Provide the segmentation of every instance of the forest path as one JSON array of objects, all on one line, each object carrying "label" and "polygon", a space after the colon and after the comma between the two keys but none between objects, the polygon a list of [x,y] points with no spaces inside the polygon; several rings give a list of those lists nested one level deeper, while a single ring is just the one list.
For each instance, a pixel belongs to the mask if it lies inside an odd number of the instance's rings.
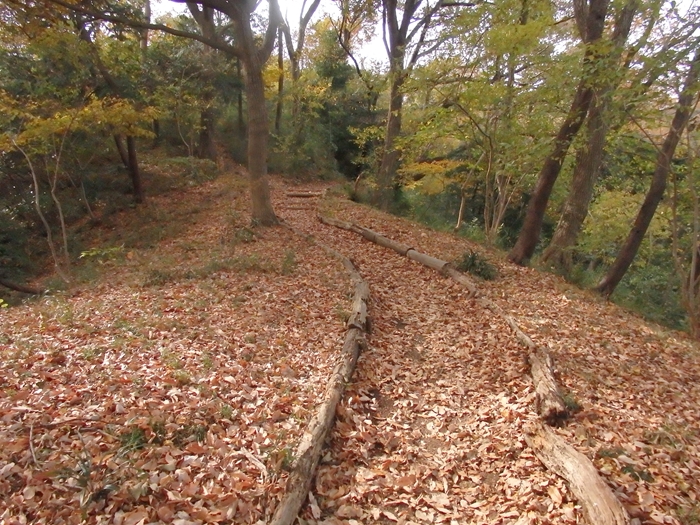
[{"label": "forest path", "polygon": [[[312,207],[289,206],[282,214],[287,222],[352,259],[371,288],[370,315],[373,322],[368,351],[361,356],[354,381],[348,386],[332,436],[330,449],[319,467],[311,504],[301,514],[328,523],[575,523],[581,520],[580,510],[562,480],[545,470],[524,443],[523,424],[535,418],[533,389],[525,362],[525,352],[506,323],[468,297],[464,288],[429,269],[345,231],[320,224]],[[484,295],[515,316],[534,341],[553,350],[565,389],[585,408],[559,433],[593,461],[638,523],[679,523],[677,510],[697,497],[698,435],[691,425],[698,412],[698,352],[686,341],[653,329],[613,305],[601,302],[549,275],[501,264],[499,280],[479,285]],[[433,232],[414,224],[347,201],[332,198],[318,201],[319,211],[342,220],[352,220],[429,254],[451,261],[467,249],[484,250],[448,234]],[[677,459],[685,462],[684,470],[673,464]],[[318,191],[317,185],[294,190]]]},{"label": "forest path", "polygon": [[[373,323],[368,348],[359,362],[355,380],[348,386],[333,434],[331,449],[318,473],[315,494],[319,513],[361,522],[472,523],[511,522],[521,517],[523,523],[546,517],[561,523],[575,523],[574,503],[568,503],[563,482],[540,467],[524,443],[523,424],[537,415],[532,411],[533,389],[527,375],[523,352],[504,321],[476,304],[463,287],[412,261],[393,254],[354,235],[322,225],[306,210],[289,209],[285,217],[289,223],[353,259],[371,289],[370,315]],[[549,494],[560,500],[553,506]]]}]

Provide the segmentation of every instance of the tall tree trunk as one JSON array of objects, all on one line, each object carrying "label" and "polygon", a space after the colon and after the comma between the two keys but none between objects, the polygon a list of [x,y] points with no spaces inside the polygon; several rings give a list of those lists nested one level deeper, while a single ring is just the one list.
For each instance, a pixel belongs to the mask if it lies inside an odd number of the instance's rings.
[{"label": "tall tree trunk", "polygon": [[[243,108],[243,90],[239,89],[237,99],[237,103],[238,129],[240,134],[243,135],[245,131],[245,122]],[[236,68],[237,74],[239,79],[242,79],[241,62],[240,58],[237,58],[236,63]]]},{"label": "tall tree trunk", "polygon": [[208,159],[216,162],[218,156],[214,137],[216,116],[214,107],[208,104],[201,110],[200,117],[200,129],[197,153],[198,158]]},{"label": "tall tree trunk", "polygon": [[127,150],[123,142],[123,136],[115,134],[113,136],[115,143],[116,148],[122,162],[125,168],[129,169],[129,160]]},{"label": "tall tree trunk", "polygon": [[271,203],[267,172],[267,158],[269,131],[267,106],[265,101],[264,84],[262,72],[262,64],[257,63],[257,56],[245,57],[252,63],[244,63],[248,113],[248,166],[252,206],[252,216],[254,221],[265,226],[277,224],[278,220],[273,210]]},{"label": "tall tree trunk", "polygon": [[539,241],[541,229],[550,195],[560,172],[562,165],[571,143],[582,125],[592,99],[592,91],[587,85],[587,80],[582,79],[565,121],[556,137],[554,149],[547,158],[540,172],[537,183],[528,204],[525,220],[515,245],[511,250],[508,256],[509,260],[517,264],[525,264],[532,256]]},{"label": "tall tree trunk", "polygon": [[598,98],[591,108],[587,123],[587,143],[577,150],[572,183],[558,225],[550,243],[542,255],[543,262],[551,263],[567,271],[571,269],[572,261],[570,248],[575,245],[587,214],[597,179],[601,168],[608,127],[605,117],[607,102]]},{"label": "tall tree trunk", "polygon": [[553,150],[546,159],[539,175],[538,180],[527,207],[525,220],[515,245],[508,255],[508,259],[517,264],[523,264],[531,258],[539,241],[542,224],[551,192],[561,170],[565,157],[574,138],[580,129],[588,112],[593,96],[593,89],[590,85],[589,69],[598,63],[596,52],[591,45],[602,37],[609,0],[590,0],[587,10],[579,9],[578,14],[585,17],[585,25],[580,23],[582,39],[588,45],[584,56],[581,79],[567,116],[555,139]]},{"label": "tall tree trunk", "polygon": [[278,94],[275,118],[275,132],[279,134],[281,127],[281,122],[283,110],[284,71],[283,39],[283,32],[282,28],[279,28],[278,33]]},{"label": "tall tree trunk", "polygon": [[141,175],[139,167],[135,140],[133,136],[127,136],[126,140],[127,144],[128,160],[128,167],[132,183],[134,194],[134,199],[137,204],[144,203],[144,193],[142,183]]},{"label": "tall tree trunk", "polygon": [[377,177],[378,187],[376,198],[376,205],[383,210],[387,210],[391,202],[394,178],[399,164],[400,152],[395,146],[395,141],[401,133],[403,97],[402,89],[404,77],[402,72],[394,72],[392,78],[390,100],[390,106],[387,119],[384,144],[384,149]]},{"label": "tall tree trunk", "polygon": [[664,194],[673,156],[679,141],[694,109],[694,101],[698,92],[697,84],[700,73],[700,50],[693,59],[684,84],[673,120],[663,145],[657,156],[657,161],[650,188],[640,209],[626,240],[612,265],[605,276],[594,290],[607,297],[612,294],[633,261],[636,255],[657,208]]},{"label": "tall tree trunk", "polygon": [[[630,50],[625,60],[621,63],[622,56],[638,6],[638,0],[629,0],[617,15],[611,39],[613,46],[607,57],[603,59],[610,66],[599,68],[604,72],[602,79],[597,80],[587,122],[587,140],[576,152],[574,171],[570,189],[557,228],[549,245],[543,255],[543,262],[549,262],[569,272],[573,263],[571,249],[576,243],[591,202],[595,185],[599,175],[603,160],[603,155],[609,129],[609,109],[610,99],[622,80],[622,73],[628,70],[631,57],[635,52],[634,48]],[[618,75],[611,76],[611,71],[620,71]]]},{"label": "tall tree trunk", "polygon": [[[146,56],[148,47],[149,39],[149,29],[142,29],[140,32],[140,48],[142,55],[142,60],[145,61]],[[144,20],[147,24],[151,22],[151,5],[150,0],[145,0],[144,11]]]}]

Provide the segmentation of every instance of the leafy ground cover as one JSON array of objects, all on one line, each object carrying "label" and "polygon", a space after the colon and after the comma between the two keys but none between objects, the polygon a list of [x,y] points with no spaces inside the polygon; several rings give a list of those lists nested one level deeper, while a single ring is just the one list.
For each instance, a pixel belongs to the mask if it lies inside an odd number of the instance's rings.
[{"label": "leafy ground cover", "polygon": [[[152,202],[166,211],[179,228],[154,245],[106,252],[118,242],[108,230],[90,257],[101,278],[92,284],[0,312],[0,519],[7,523],[265,523],[279,500],[297,441],[317,402],[341,344],[351,285],[341,265],[317,246],[284,228],[252,229],[240,180],[232,175]],[[352,258],[371,287],[372,334],[337,415],[338,419],[307,504],[300,514],[302,522],[331,524],[410,523],[544,524],[581,522],[580,509],[561,480],[543,468],[524,442],[523,427],[534,418],[534,396],[522,350],[505,323],[481,308],[454,282],[349,233],[319,224],[314,203],[290,203],[285,182],[276,180],[272,189],[278,211],[291,225]],[[507,265],[481,247],[338,198],[326,197],[317,203],[323,213],[357,222],[447,261],[473,250],[498,268],[496,280],[478,283],[484,295],[518,318],[529,336],[552,351],[569,403],[580,410],[559,432],[594,463],[638,523],[698,523],[700,417],[699,354],[696,346],[680,333],[664,331],[568,285],[557,277]],[[121,225],[135,219],[132,212],[120,215]],[[306,185],[303,190],[323,190],[327,185]]]}]

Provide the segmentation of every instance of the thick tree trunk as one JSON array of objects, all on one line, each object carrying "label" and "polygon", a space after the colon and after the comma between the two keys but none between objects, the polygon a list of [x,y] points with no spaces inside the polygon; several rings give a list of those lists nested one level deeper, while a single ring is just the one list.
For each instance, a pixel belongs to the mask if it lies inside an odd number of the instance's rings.
[{"label": "thick tree trunk", "polygon": [[[541,229],[550,195],[572,141],[580,129],[588,112],[593,96],[593,90],[590,86],[589,69],[591,65],[598,65],[600,61],[593,46],[589,45],[584,56],[581,79],[567,116],[555,139],[553,150],[545,161],[539,175],[537,183],[529,202],[524,223],[515,245],[508,255],[508,259],[517,264],[524,264],[532,257],[539,241]],[[609,0],[591,0],[586,9],[580,10],[578,14],[585,14],[585,27],[582,27],[582,39],[587,44],[593,44],[602,37]]]},{"label": "thick tree trunk", "polygon": [[244,64],[245,72],[246,91],[248,104],[248,165],[253,221],[265,226],[277,224],[278,220],[273,210],[270,197],[267,169],[268,140],[269,136],[268,114],[266,105],[262,72],[262,65],[256,55],[246,57]]},{"label": "thick tree trunk", "polygon": [[394,178],[399,164],[400,152],[395,146],[395,141],[401,133],[403,97],[402,88],[404,79],[403,72],[396,72],[391,75],[392,79],[390,99],[390,106],[387,119],[383,154],[377,177],[378,188],[376,198],[376,205],[383,210],[387,210],[391,202]]},{"label": "thick tree trunk", "polygon": [[658,206],[664,194],[673,156],[679,141],[693,111],[693,104],[698,92],[697,84],[700,73],[700,50],[694,58],[685,81],[674,117],[663,145],[657,156],[656,167],[650,188],[640,209],[629,234],[616,259],[595,290],[608,298],[611,295],[625,274],[635,257]]},{"label": "thick tree trunk", "polygon": [[587,123],[587,143],[577,150],[573,177],[568,196],[563,209],[561,217],[551,241],[543,255],[543,261],[553,264],[569,272],[572,265],[570,248],[574,246],[588,212],[594,189],[601,168],[608,127],[605,117],[607,104],[602,99],[600,93],[590,112]]}]

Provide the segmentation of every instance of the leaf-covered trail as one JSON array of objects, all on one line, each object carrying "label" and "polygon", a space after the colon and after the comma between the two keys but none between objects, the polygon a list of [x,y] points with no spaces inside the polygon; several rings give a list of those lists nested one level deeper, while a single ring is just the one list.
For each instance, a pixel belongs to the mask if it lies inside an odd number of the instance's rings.
[{"label": "leaf-covered trail", "polygon": [[[147,207],[108,218],[95,242],[98,254],[82,268],[103,276],[68,291],[0,311],[0,524],[140,524],[266,523],[281,497],[296,445],[318,403],[342,345],[344,316],[350,306],[351,284],[341,264],[312,243],[285,228],[251,229],[244,180],[229,175],[181,194],[153,198]],[[543,469],[523,440],[523,425],[535,416],[532,389],[522,349],[504,321],[479,307],[460,286],[417,264],[344,231],[319,224],[315,216],[317,204],[327,214],[360,223],[448,261],[472,247],[466,241],[333,197],[295,202],[285,194],[293,187],[276,179],[273,193],[276,208],[289,224],[353,259],[371,288],[372,335],[338,412],[338,420],[301,519],[308,524],[432,523],[519,524],[576,523],[581,514],[563,482]],[[591,459],[639,523],[693,523],[677,509],[697,507],[700,457],[700,370],[698,349],[682,335],[659,331],[612,305],[598,301],[550,276],[500,263],[500,280],[479,286],[485,295],[518,318],[524,330],[539,344],[550,347],[559,370],[559,381],[584,408],[559,433]]]},{"label": "leaf-covered trail", "polygon": [[362,356],[354,383],[349,386],[336,424],[330,456],[318,472],[316,496],[321,512],[364,522],[491,522],[514,519],[522,515],[547,516],[563,523],[575,519],[574,506],[563,504],[550,509],[549,493],[562,500],[567,494],[561,482],[538,467],[535,457],[525,449],[521,426],[532,415],[530,406],[534,396],[525,375],[524,355],[505,323],[476,306],[462,287],[409,260],[390,253],[350,234],[321,225],[307,216],[298,218],[295,225],[315,234],[319,240],[352,257],[372,289],[370,350]]},{"label": "leaf-covered trail", "polygon": [[[523,424],[534,417],[533,391],[525,361],[525,353],[504,321],[478,306],[459,285],[419,265],[350,233],[320,224],[308,211],[289,210],[285,216],[290,222],[353,259],[372,289],[370,350],[359,361],[355,382],[348,387],[334,432],[331,449],[318,473],[313,503],[306,515],[334,516],[327,522],[478,523],[576,523],[582,516],[561,480],[544,470],[523,441]],[[569,398],[585,408],[560,433],[593,461],[632,515],[642,523],[679,523],[677,509],[692,507],[698,496],[699,436],[697,425],[700,395],[698,350],[684,338],[656,332],[613,305],[595,301],[552,276],[500,264],[501,279],[479,286],[486,296],[517,317],[533,340],[552,349]],[[326,213],[364,225],[447,261],[466,251],[468,243],[342,200],[320,204]]]}]

